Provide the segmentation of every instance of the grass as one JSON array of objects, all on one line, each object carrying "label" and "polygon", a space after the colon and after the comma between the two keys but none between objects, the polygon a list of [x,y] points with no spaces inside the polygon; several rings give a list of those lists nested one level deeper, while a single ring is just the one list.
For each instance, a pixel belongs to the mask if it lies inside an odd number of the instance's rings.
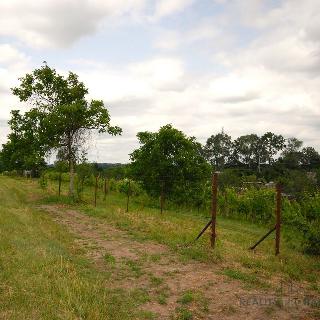
[{"label": "grass", "polygon": [[[108,281],[107,275],[94,269],[90,263],[84,256],[84,251],[74,247],[73,239],[64,228],[53,222],[47,215],[42,213],[33,206],[33,202],[36,198],[41,197],[42,192],[36,188],[32,182],[22,182],[0,176],[0,307],[0,319],[126,319],[152,319],[152,315],[143,311],[139,311],[139,306],[147,300],[145,293],[140,291],[127,294],[122,290],[109,288],[105,285]],[[109,255],[105,260],[113,264],[113,259]]]},{"label": "grass", "polygon": [[114,256],[111,254],[107,253],[104,255],[104,259],[107,264],[111,266],[114,266],[116,262],[116,260]]},{"label": "grass", "polygon": [[[320,275],[320,258],[306,255],[296,249],[296,245],[292,242],[294,238],[291,230],[283,230],[283,236],[280,256],[274,257],[274,235],[270,236],[253,251],[247,249],[266,232],[268,228],[245,221],[238,221],[219,216],[217,223],[217,231],[218,235],[216,248],[212,251],[209,245],[209,233],[204,234],[196,243],[191,244],[195,237],[207,222],[209,218],[205,213],[200,214],[190,211],[167,210],[161,215],[158,208],[151,208],[144,205],[141,199],[131,199],[129,208],[129,212],[125,212],[126,199],[124,195],[113,192],[109,193],[105,201],[103,199],[103,192],[99,189],[97,207],[93,207],[93,187],[86,187],[82,195],[82,202],[74,204],[77,208],[88,215],[100,218],[112,225],[129,233],[134,239],[139,241],[152,240],[168,246],[174,251],[180,254],[181,259],[187,261],[191,259],[213,263],[219,266],[234,269],[244,283],[254,286],[266,287],[268,282],[273,276],[289,280],[314,282]],[[56,195],[56,182],[52,181],[49,186],[46,201],[67,203],[71,201],[65,196],[58,199]],[[287,240],[286,234],[290,235],[291,241]],[[65,183],[64,188],[66,196],[67,185]],[[316,281],[319,286],[319,280]]]},{"label": "grass", "polygon": [[179,302],[184,305],[187,304],[191,303],[194,299],[194,293],[191,291],[186,291],[178,301]]},{"label": "grass", "polygon": [[[166,305],[171,293],[166,286],[165,279],[146,273],[141,260],[117,259],[108,252],[103,257],[103,261],[120,279],[139,278],[143,275],[149,274],[150,292],[142,288],[134,289],[112,288],[110,272],[100,271],[87,259],[85,249],[74,245],[74,239],[65,228],[54,222],[47,214],[36,208],[37,204],[54,203],[62,203],[125,231],[135,240],[142,241],[151,240],[168,246],[186,263],[190,260],[202,261],[215,266],[228,278],[241,281],[246,288],[257,287],[264,288],[273,283],[273,279],[293,280],[302,284],[307,281],[309,289],[318,293],[320,286],[320,258],[305,255],[298,251],[287,241],[281,242],[281,255],[274,257],[274,242],[271,236],[254,251],[247,250],[249,246],[266,232],[266,227],[219,217],[217,227],[218,236],[215,250],[210,249],[208,232],[195,244],[190,243],[207,222],[206,215],[193,212],[166,210],[162,216],[158,209],[145,206],[137,199],[130,202],[129,212],[125,212],[126,197],[117,193],[110,193],[104,202],[102,190],[99,190],[97,208],[93,206],[93,188],[86,187],[82,202],[75,203],[67,197],[67,185],[63,185],[63,194],[60,198],[56,195],[57,187],[55,182],[50,182],[47,190],[41,190],[36,181],[0,177],[0,318],[11,319],[156,319],[156,315],[143,309],[143,304],[153,299],[162,305]],[[199,313],[204,316],[208,310],[208,301],[200,293],[187,290],[178,299],[179,306],[175,314],[175,319],[188,319],[197,318]],[[161,254],[155,254],[145,257],[148,263],[161,264]]]},{"label": "grass", "polygon": [[223,274],[233,279],[239,280],[246,284],[247,286],[246,285],[247,288],[254,287],[258,286],[263,287],[264,285],[267,286],[266,283],[261,282],[257,275],[246,273],[236,269],[231,269],[227,268],[223,270],[222,274]]}]

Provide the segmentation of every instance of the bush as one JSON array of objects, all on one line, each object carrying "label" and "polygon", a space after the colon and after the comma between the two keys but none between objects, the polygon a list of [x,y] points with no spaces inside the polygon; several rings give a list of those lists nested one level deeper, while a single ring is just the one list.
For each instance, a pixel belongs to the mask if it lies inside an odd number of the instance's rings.
[{"label": "bush", "polygon": [[230,217],[234,217],[244,219],[249,219],[252,221],[260,223],[263,222],[269,222],[273,219],[274,205],[274,191],[267,189],[262,189],[250,188],[241,190],[241,192],[237,192],[234,188],[227,188],[219,195],[218,200],[219,209],[221,214]]},{"label": "bush", "polygon": [[312,195],[305,194],[301,203],[302,210],[304,215],[305,222],[303,230],[304,234],[305,246],[305,252],[311,254],[315,254],[320,255],[320,193],[318,192]]},{"label": "bush", "polygon": [[307,227],[304,233],[304,237],[305,241],[304,251],[309,254],[318,255],[320,255],[320,218],[316,220],[311,222],[307,224]]},{"label": "bush", "polygon": [[48,182],[47,178],[46,173],[42,173],[40,176],[39,180],[39,184],[42,189],[46,189],[48,184]]},{"label": "bush", "polygon": [[[125,178],[126,179],[124,179],[117,181],[117,190],[121,193],[128,195],[128,193],[132,196],[139,196],[143,191],[139,184],[136,181]],[[129,180],[130,182],[130,189],[129,186]]]}]

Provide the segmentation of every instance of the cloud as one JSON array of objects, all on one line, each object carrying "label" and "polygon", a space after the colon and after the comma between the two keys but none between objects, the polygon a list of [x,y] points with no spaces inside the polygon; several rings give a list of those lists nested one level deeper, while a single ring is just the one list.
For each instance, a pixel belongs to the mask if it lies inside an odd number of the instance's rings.
[{"label": "cloud", "polygon": [[[216,0],[207,4],[207,11],[203,2],[177,0],[148,2],[136,0],[128,1],[54,1],[49,0],[35,4],[15,0],[0,3],[0,33],[12,36],[31,46],[66,47],[85,36],[89,36],[98,31],[103,34],[111,20],[116,25],[127,19],[138,23],[142,46],[132,46],[132,50],[121,54],[114,64],[108,63],[104,57],[64,50],[70,61],[53,61],[49,63],[63,73],[70,69],[76,72],[88,87],[92,98],[103,99],[111,114],[112,123],[122,127],[125,133],[120,137],[98,136],[94,138],[89,154],[92,161],[127,161],[129,153],[137,146],[136,133],[145,130],[156,131],[161,126],[169,123],[204,142],[212,134],[219,132],[222,127],[235,138],[240,135],[254,132],[260,134],[269,131],[305,140],[305,145],[312,144],[320,148],[320,143],[315,139],[319,134],[320,76],[320,2],[308,0],[261,1],[249,0],[245,4],[239,0],[228,1]],[[0,47],[0,100],[7,105],[15,105],[8,95],[9,83],[16,81],[17,77],[32,69],[29,56],[20,51],[23,45],[15,46],[9,43]],[[182,12],[197,18],[178,25],[174,19]],[[137,30],[131,32],[130,25],[126,30],[129,42],[135,39]],[[118,44],[117,27],[113,26],[114,36],[109,45]],[[8,117],[8,108],[0,114],[3,119]],[[96,42],[91,50],[96,50],[101,44]],[[141,28],[147,33],[140,32]]]},{"label": "cloud", "polygon": [[26,63],[28,63],[29,59],[26,55],[18,50],[13,46],[7,43],[3,44],[0,44],[0,66],[4,67],[8,67],[17,69],[21,69]]},{"label": "cloud", "polygon": [[218,40],[221,44],[221,32],[220,28],[212,23],[212,21],[205,20],[200,22],[186,30],[181,31],[169,29],[165,29],[160,31],[158,35],[153,42],[154,47],[159,49],[166,50],[173,50],[178,49],[184,46],[192,45],[196,42],[201,43],[209,41]]},{"label": "cloud", "polygon": [[131,16],[144,7],[145,0],[122,0],[124,1],[110,0],[103,1],[95,0],[49,0],[36,2],[20,0],[5,0],[0,2],[0,34],[7,36],[12,36],[20,40],[30,47],[68,47],[81,38],[87,36],[96,32],[103,20],[109,18],[118,18],[124,15]]},{"label": "cloud", "polygon": [[194,0],[159,0],[157,1],[156,2],[155,12],[153,18],[156,20],[173,14],[182,11],[193,4]]}]

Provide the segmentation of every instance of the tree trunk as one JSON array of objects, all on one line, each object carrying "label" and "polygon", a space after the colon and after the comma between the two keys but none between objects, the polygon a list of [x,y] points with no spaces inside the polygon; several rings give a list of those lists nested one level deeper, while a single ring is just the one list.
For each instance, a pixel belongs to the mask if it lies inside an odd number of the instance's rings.
[{"label": "tree trunk", "polygon": [[69,195],[72,197],[74,197],[74,166],[73,159],[70,159],[69,163],[70,171],[70,176],[69,191]]}]

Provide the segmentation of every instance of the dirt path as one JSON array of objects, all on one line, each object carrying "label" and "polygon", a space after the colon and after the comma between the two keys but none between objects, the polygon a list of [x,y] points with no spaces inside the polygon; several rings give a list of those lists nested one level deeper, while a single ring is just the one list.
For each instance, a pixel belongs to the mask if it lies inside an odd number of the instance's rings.
[{"label": "dirt path", "polygon": [[219,266],[196,262],[183,263],[179,257],[163,245],[148,241],[140,242],[133,239],[130,235],[107,224],[101,219],[93,218],[74,210],[67,209],[54,205],[41,205],[41,209],[49,213],[55,221],[67,226],[68,230],[76,236],[75,245],[85,248],[87,256],[91,259],[96,268],[110,273],[110,281],[105,285],[131,290],[138,289],[148,293],[150,300],[143,305],[142,309],[158,314],[158,319],[191,319],[189,312],[193,315],[192,319],[253,319],[317,319],[308,315],[308,307],[300,305],[298,307],[288,302],[284,307],[277,303],[277,299],[273,290],[264,291],[260,290],[245,290],[240,282],[232,280],[222,275]]}]

